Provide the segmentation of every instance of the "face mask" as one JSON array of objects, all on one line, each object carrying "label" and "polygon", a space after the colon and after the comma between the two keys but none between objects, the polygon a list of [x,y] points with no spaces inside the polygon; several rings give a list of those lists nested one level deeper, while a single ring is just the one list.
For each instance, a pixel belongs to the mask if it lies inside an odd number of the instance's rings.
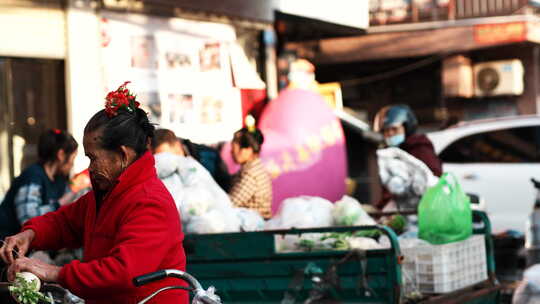
[{"label": "face mask", "polygon": [[393,136],[392,136],[385,139],[387,145],[391,147],[396,147],[398,146],[405,141],[405,134],[398,134]]}]

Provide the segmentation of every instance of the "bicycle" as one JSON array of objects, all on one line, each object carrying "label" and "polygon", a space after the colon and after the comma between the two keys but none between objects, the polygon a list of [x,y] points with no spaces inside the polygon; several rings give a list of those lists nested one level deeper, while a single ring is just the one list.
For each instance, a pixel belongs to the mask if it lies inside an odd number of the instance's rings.
[{"label": "bicycle", "polygon": [[190,287],[180,286],[170,286],[164,287],[156,291],[144,299],[138,302],[137,304],[144,304],[160,293],[168,290],[177,289],[182,289],[190,291],[194,294],[192,304],[222,304],[220,297],[214,293],[215,289],[212,286],[205,290],[195,277],[186,272],[174,269],[168,269],[164,270],[161,270],[136,277],[133,280],[134,285],[138,287],[143,285],[169,277],[173,277],[181,279],[188,283]]}]

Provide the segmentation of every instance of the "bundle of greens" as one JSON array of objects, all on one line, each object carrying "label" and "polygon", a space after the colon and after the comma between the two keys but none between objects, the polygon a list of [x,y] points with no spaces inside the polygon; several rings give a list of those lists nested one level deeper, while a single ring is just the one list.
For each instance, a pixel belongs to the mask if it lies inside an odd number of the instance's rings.
[{"label": "bundle of greens", "polygon": [[393,229],[396,234],[399,235],[404,232],[407,226],[407,220],[404,216],[400,214],[397,214],[390,217],[384,219],[381,224],[385,225]]},{"label": "bundle of greens", "polygon": [[[380,247],[377,241],[382,234],[382,231],[378,229],[368,229],[364,230],[344,232],[322,233],[315,236],[307,237],[300,237],[298,242],[294,244],[298,247],[298,251],[314,251],[337,250],[366,249],[379,249]],[[398,235],[402,234],[407,227],[408,223],[406,217],[400,214],[393,215],[382,218],[380,224],[390,227]],[[342,215],[341,220],[343,225],[350,225],[351,218]]]},{"label": "bundle of greens", "polygon": [[380,231],[376,230],[361,230],[363,231],[349,232],[339,232],[321,234],[317,239],[301,239],[297,244],[300,250],[308,251],[335,250],[349,250],[358,248],[373,249],[377,249],[372,245],[377,244],[375,238],[380,236]]},{"label": "bundle of greens", "polygon": [[323,240],[331,240],[333,249],[338,250],[347,250],[349,249],[349,245],[347,241],[347,238],[351,237],[352,233],[348,232],[343,232],[345,233],[331,233],[328,235],[320,239]]},{"label": "bundle of greens", "polygon": [[26,304],[37,304],[41,301],[49,303],[54,304],[54,300],[48,298],[39,291],[39,279],[32,279],[30,280],[20,273],[17,273],[15,281],[12,286],[9,287],[10,292],[19,303]]}]

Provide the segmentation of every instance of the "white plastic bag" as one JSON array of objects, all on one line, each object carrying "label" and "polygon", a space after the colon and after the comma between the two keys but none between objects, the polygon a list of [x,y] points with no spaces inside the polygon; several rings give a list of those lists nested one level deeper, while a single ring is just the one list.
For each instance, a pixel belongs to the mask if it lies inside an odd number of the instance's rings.
[{"label": "white plastic bag", "polygon": [[281,218],[276,216],[274,216],[274,217],[266,221],[265,222],[264,226],[264,230],[277,230],[282,229]]},{"label": "white plastic bag", "polygon": [[240,227],[241,231],[249,232],[250,231],[258,231],[263,230],[265,226],[265,222],[262,216],[257,211],[245,208],[234,208],[240,223]]},{"label": "white plastic bag", "polygon": [[275,244],[276,252],[303,252],[313,250],[320,250],[323,248],[331,249],[331,245],[327,242],[320,240],[325,235],[321,233],[305,233],[307,234],[297,235],[292,234],[282,235],[276,235],[274,241],[275,239]]},{"label": "white plastic bag", "polygon": [[341,200],[335,203],[332,213],[335,224],[339,226],[361,226],[376,225],[376,223],[364,210],[359,202],[353,198],[348,196],[344,196]]},{"label": "white plastic bag", "polygon": [[274,217],[272,224],[274,229],[303,228],[328,227],[332,226],[333,220],[332,214],[333,204],[327,200],[319,197],[303,196],[285,199],[280,208]]},{"label": "white plastic bag", "polygon": [[189,217],[196,216],[200,216],[206,213],[211,209],[211,205],[214,198],[211,193],[202,187],[194,186],[186,189],[183,196],[180,206],[181,213],[183,218],[187,221]]},{"label": "white plastic bag", "polygon": [[216,294],[215,295],[215,290],[216,290],[214,286],[210,286],[207,290],[198,290],[194,296],[193,299],[192,303],[195,304],[205,304],[209,302],[205,299],[210,299],[216,303],[221,303],[221,301],[220,297]]},{"label": "white plastic bag", "polygon": [[[429,246],[430,244],[429,242],[416,238],[411,238],[409,237],[405,238],[399,237],[398,239],[400,248],[403,249],[407,249],[414,248],[422,246]],[[379,238],[379,242],[378,242],[381,247],[387,249],[391,248],[391,246],[389,238],[385,235]]]},{"label": "white plastic bag", "polygon": [[394,198],[400,210],[409,209],[416,209],[418,203],[421,197],[427,188],[434,186],[438,181],[426,164],[405,151],[395,147],[377,150],[379,173],[382,184],[387,188],[390,193],[394,194]]},{"label": "white plastic bag", "polygon": [[392,193],[400,194],[407,190],[412,190],[407,188],[412,187],[413,192],[420,195],[424,192],[427,187],[433,186],[438,182],[438,178],[434,176],[425,163],[403,150],[395,147],[381,149],[377,150],[378,161],[380,177],[383,184],[387,186]]},{"label": "white plastic bag", "polygon": [[378,249],[382,249],[383,247],[375,240],[371,238],[361,237],[350,237],[346,239],[349,249],[358,249],[365,250]]},{"label": "white plastic bag", "polygon": [[186,233],[193,233],[200,234],[215,233],[236,232],[240,232],[240,221],[234,209],[213,209],[201,215],[192,216],[186,226]]},{"label": "white plastic bag", "polygon": [[201,201],[203,199],[208,206],[208,209],[225,208],[232,208],[232,204],[228,195],[217,183],[206,169],[194,159],[190,157],[181,157],[178,166],[178,171],[180,174],[180,178],[183,184],[184,190],[186,192],[184,202],[193,199]]},{"label": "white plastic bag", "polygon": [[[327,200],[318,197],[304,196],[285,199],[280,208],[273,218],[265,223],[265,230],[274,230],[296,228],[305,228],[328,227],[332,225],[333,221],[332,214],[333,204]],[[275,236],[275,247],[277,252],[308,251],[310,246],[302,246],[306,244],[313,244],[313,246],[317,246],[321,245],[321,238],[323,235],[319,233],[308,233],[301,236],[293,235]]]},{"label": "white plastic bag", "polygon": [[[231,222],[237,217],[235,213],[231,218],[226,220],[228,224],[222,227],[223,219],[216,220],[216,223],[210,223],[210,227],[207,228],[199,227],[204,223],[210,222],[211,217],[222,218],[224,212],[229,214],[234,213],[232,204],[229,197],[214,180],[208,171],[199,163],[191,157],[185,157],[169,153],[157,153],[155,157],[158,176],[163,182],[173,197],[180,212],[183,224],[186,228],[186,232],[205,231],[218,232],[236,231],[240,228],[235,227],[236,223]],[[191,220],[197,221],[187,229],[187,227]],[[212,210],[220,210],[213,213],[207,214]]]}]

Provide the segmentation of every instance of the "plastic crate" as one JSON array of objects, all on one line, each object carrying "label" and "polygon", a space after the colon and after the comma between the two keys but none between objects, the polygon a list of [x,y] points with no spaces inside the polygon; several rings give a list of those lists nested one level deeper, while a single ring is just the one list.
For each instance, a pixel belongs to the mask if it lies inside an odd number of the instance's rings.
[{"label": "plastic crate", "polygon": [[416,266],[414,258],[414,251],[408,248],[401,249],[404,259],[402,265],[402,274],[403,290],[403,294],[407,296],[412,293],[418,292],[418,285],[416,279]]},{"label": "plastic crate", "polygon": [[[405,290],[417,290],[423,293],[445,293],[454,291],[469,286],[487,279],[487,269],[486,258],[485,239],[483,235],[474,235],[466,240],[442,245],[429,245],[406,249],[402,250],[405,258],[403,268],[410,276],[415,278],[408,281],[404,280],[406,284],[416,284],[412,286],[406,286]],[[410,266],[414,263],[414,267]]]}]

